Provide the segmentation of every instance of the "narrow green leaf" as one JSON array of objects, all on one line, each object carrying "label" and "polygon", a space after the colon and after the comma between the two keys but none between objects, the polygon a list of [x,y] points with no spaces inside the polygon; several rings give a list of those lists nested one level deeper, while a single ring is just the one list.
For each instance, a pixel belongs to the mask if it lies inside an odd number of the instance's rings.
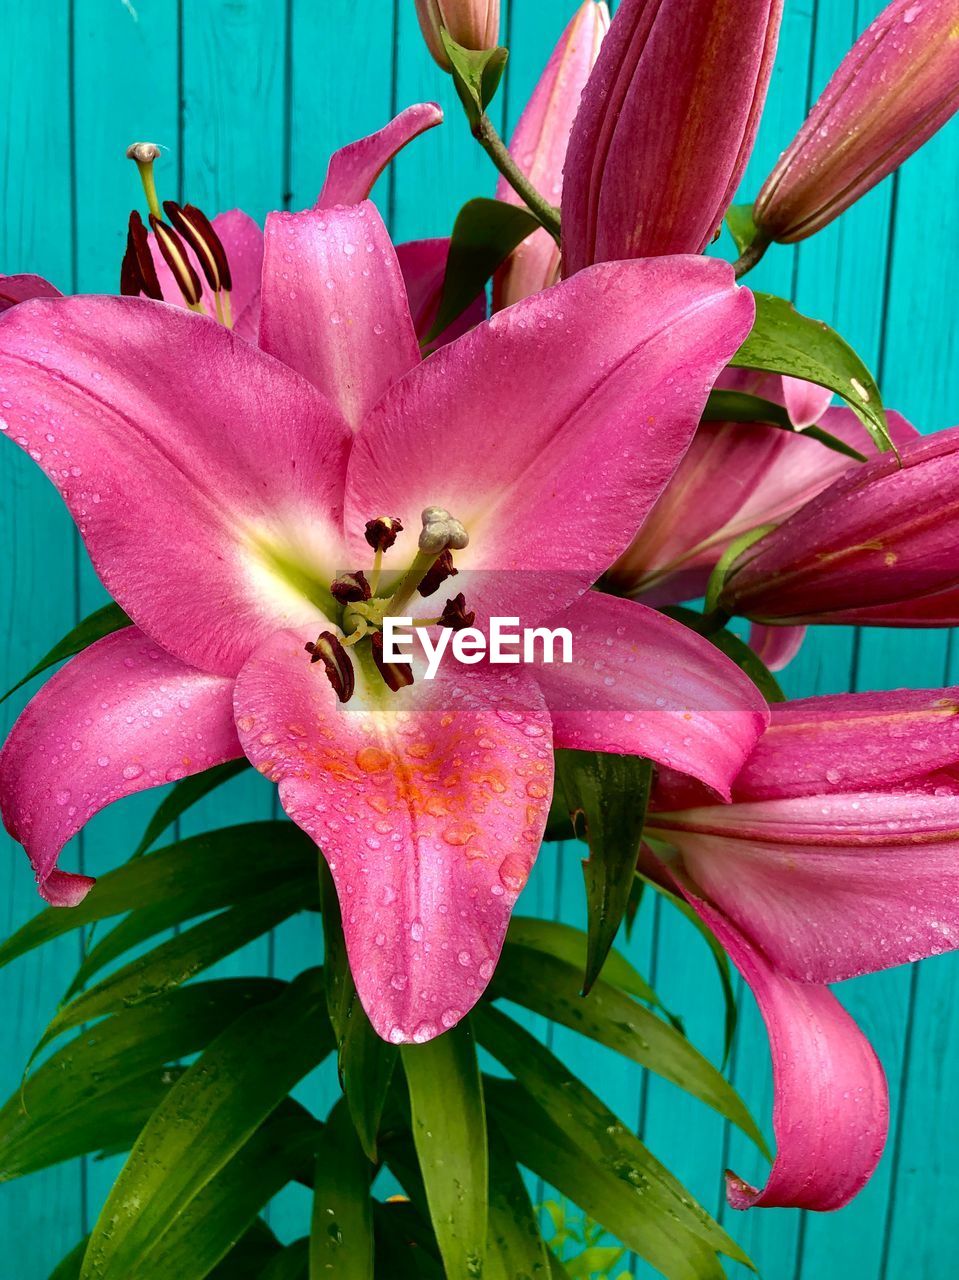
[{"label": "narrow green leaf", "polygon": [[80,652],[96,641],[113,632],[131,625],[131,620],[117,604],[111,603],[94,612],[82,621],[62,639],[32,668],[0,698],[1,703],[39,674],[60,662]]},{"label": "narrow green leaf", "polygon": [[61,1261],[50,1274],[48,1280],[79,1280],[81,1265],[89,1237],[84,1237]]},{"label": "narrow green leaf", "polygon": [[888,452],[893,446],[878,387],[871,373],[849,345],[833,330],[823,323],[800,314],[787,300],[768,294],[756,293],[757,313],[754,328],[730,363],[735,367],[756,369],[798,377],[830,389],[840,395],[851,407],[866,427],[879,450]]},{"label": "narrow green leaf", "polygon": [[501,47],[477,51],[465,48],[453,40],[446,29],[442,27],[440,35],[451,64],[454,85],[464,107],[471,127],[475,126],[494,97],[503,74],[508,57],[508,49]]},{"label": "narrow green leaf", "polygon": [[[580,966],[585,962],[587,937],[584,931],[566,923],[534,917],[513,916],[508,927],[506,945],[527,948],[550,955],[571,965]],[[655,992],[633,966],[620,952],[612,950],[603,971],[603,979],[643,1001],[659,1007],[659,1002]]]},{"label": "narrow green leaf", "polygon": [[370,1188],[373,1169],[360,1144],[345,1101],[332,1108],[317,1154],[309,1255],[311,1277],[315,1280],[334,1275],[340,1280],[373,1280],[374,1246]]},{"label": "narrow green leaf", "polygon": [[549,1252],[550,1276],[550,1280],[571,1280],[569,1274],[564,1265],[551,1249]]},{"label": "narrow green leaf", "polygon": [[432,1230],[412,1204],[395,1203],[375,1203],[373,1207],[376,1259],[376,1280],[447,1280],[448,1275],[440,1263]]},{"label": "narrow green leaf", "polygon": [[[207,1280],[266,1280],[272,1262],[284,1251],[273,1233],[262,1219],[258,1219],[241,1238],[218,1266],[208,1275]],[[305,1270],[302,1276],[282,1276],[280,1280],[307,1280]],[[275,1275],[272,1280],[278,1280]]]},{"label": "narrow green leaf", "polygon": [[[724,1023],[724,1043],[723,1066],[727,1063],[738,1020],[738,1011],[733,982],[732,970],[729,958],[714,934],[687,902],[642,872],[637,871],[637,878],[651,887],[687,919],[706,942],[715,963],[724,999],[725,1010]],[[768,1155],[764,1141],[760,1147]]]},{"label": "narrow green leaf", "polygon": [[303,1237],[278,1252],[261,1272],[257,1272],[257,1280],[309,1280],[309,1238]]},{"label": "narrow green leaf", "polygon": [[626,912],[642,835],[652,776],[650,761],[625,755],[573,750],[556,751],[557,786],[562,790],[574,822],[581,817],[590,855],[583,863],[588,915],[588,942],[583,991],[586,995],[598,978]]},{"label": "narrow green leaf", "polygon": [[713,612],[718,608],[726,580],[733,566],[742,554],[776,528],[776,524],[770,523],[749,530],[732,540],[725,549],[711,572],[707,585],[705,596],[705,607],[707,614]]},{"label": "narrow green leaf", "polygon": [[273,886],[279,879],[299,874],[305,879],[304,906],[318,905],[308,890],[315,885],[316,846],[293,823],[266,821],[226,828],[177,842],[128,863],[101,877],[78,907],[50,908],[40,913],[0,945],[0,967],[71,930],[151,904],[151,909],[162,901],[178,904],[180,911],[166,918],[172,924],[239,901],[245,894]]},{"label": "narrow green leaf", "polygon": [[489,1132],[490,1175],[489,1238],[483,1280],[549,1280],[550,1268],[545,1244],[541,1235],[537,1217],[521,1174],[502,1136],[491,1125]]},{"label": "narrow green leaf", "polygon": [[172,992],[141,1007],[125,1010],[79,1035],[44,1062],[0,1110],[0,1177],[10,1179],[78,1155],[89,1135],[96,1135],[100,1116],[115,1113],[130,1105],[129,1089],[142,1089],[141,1081],[147,1079],[149,1096],[159,1098],[162,1089],[155,1085],[164,1066],[197,1051],[253,1006],[279,996],[285,984],[269,979],[230,979],[192,985]]},{"label": "narrow green leaf", "polygon": [[[516,1159],[601,1223],[607,1230],[672,1280],[723,1280],[724,1273],[711,1246],[675,1221],[658,1200],[654,1172],[670,1177],[647,1151],[642,1162],[611,1155],[599,1161],[578,1146],[582,1133],[578,1126],[555,1123],[524,1088],[514,1081],[485,1078],[490,1114],[501,1128]],[[693,1200],[678,1187],[689,1203]],[[556,1274],[569,1275],[562,1269]]]},{"label": "narrow green leaf", "polygon": [[578,972],[573,966],[547,955],[518,947],[505,952],[494,976],[491,993],[494,999],[506,998],[609,1047],[673,1083],[733,1122],[765,1152],[764,1140],[742,1099],[720,1072],[678,1031],[617,989],[601,979],[587,998],[578,993]]},{"label": "narrow green leaf", "polygon": [[517,246],[541,225],[526,209],[502,201],[478,196],[465,203],[458,213],[454,224],[437,316],[424,343],[428,347],[482,293],[488,282]]},{"label": "narrow green leaf", "polygon": [[762,398],[745,393],[720,389],[711,392],[702,417],[703,422],[731,422],[740,423],[755,422],[785,430],[795,434],[809,436],[829,449],[859,462],[866,462],[866,456],[840,438],[816,425],[800,429],[795,427],[785,407]]},{"label": "narrow green leaf", "polygon": [[283,882],[259,896],[203,921],[122,967],[62,1007],[51,1021],[40,1042],[38,1049],[68,1029],[154,998],[184,983],[215,963],[278,925],[302,907],[302,888],[297,880]]},{"label": "narrow green leaf", "polygon": [[277,1111],[262,1124],[232,1158],[171,1223],[154,1249],[136,1266],[136,1280],[168,1280],[172,1277],[204,1276],[228,1256],[236,1240],[252,1225],[261,1209],[307,1165],[312,1165],[323,1128],[299,1107],[288,1111]]},{"label": "narrow green leaf", "polygon": [[752,216],[752,204],[733,204],[727,211],[725,217],[726,224],[736,246],[737,252],[741,255],[748,246],[756,239],[757,229]]},{"label": "narrow green leaf", "polygon": [[349,967],[335,887],[325,861],[320,858],[320,893],[323,915],[325,950],[324,968],[328,1010],[336,1038],[340,1081],[361,1147],[370,1161],[377,1160],[377,1137],[383,1110],[398,1056],[397,1047],[384,1041],[376,1034],[358,998]]},{"label": "narrow green leaf", "polygon": [[592,1246],[565,1263],[570,1280],[591,1280],[595,1276],[612,1277],[612,1269],[625,1258],[626,1250],[616,1246]]},{"label": "narrow green leaf", "polygon": [[488,1154],[484,1100],[474,1038],[467,1020],[427,1044],[401,1046],[401,1056],[409,1089],[413,1135],[425,1185],[433,1226],[448,1275],[468,1280],[482,1275],[488,1224]]},{"label": "narrow green leaf", "polygon": [[331,1052],[334,1040],[325,1011],[322,972],[312,971],[297,978],[276,1000],[253,1008],[222,1032],[177,1082],[149,1120],[112,1189],[94,1229],[83,1266],[82,1280],[123,1280],[139,1272],[154,1250],[160,1248],[164,1231],[186,1210],[283,1100],[291,1088]]},{"label": "narrow green leaf", "polygon": [[785,702],[785,695],[774,675],[766,667],[752,648],[728,629],[714,630],[710,628],[703,614],[688,608],[677,606],[663,607],[662,612],[679,621],[705,638],[734,662],[753,682],[768,702]]},{"label": "narrow green leaf", "polygon": [[149,822],[139,843],[131,856],[135,858],[143,855],[169,827],[191,807],[215,789],[251,767],[246,757],[230,761],[178,781],[160,804]]}]

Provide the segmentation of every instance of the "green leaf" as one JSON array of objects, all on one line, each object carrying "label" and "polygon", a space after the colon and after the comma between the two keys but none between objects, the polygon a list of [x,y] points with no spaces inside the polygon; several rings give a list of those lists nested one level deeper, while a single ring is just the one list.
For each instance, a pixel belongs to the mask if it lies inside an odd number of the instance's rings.
[{"label": "green leaf", "polygon": [[323,915],[325,950],[324,968],[328,1010],[336,1038],[340,1081],[361,1147],[370,1161],[377,1160],[377,1136],[384,1107],[398,1056],[397,1047],[381,1039],[374,1030],[358,998],[349,967],[335,887],[325,861],[320,858],[320,893]]},{"label": "green leaf", "polygon": [[729,207],[725,216],[725,222],[735,244],[737,252],[741,255],[750,244],[756,239],[757,229],[753,219],[751,204],[736,204]]},{"label": "green leaf", "polygon": [[509,55],[506,48],[498,47],[487,50],[476,51],[467,49],[457,43],[445,28],[441,28],[441,38],[451,64],[451,72],[455,87],[466,112],[471,127],[475,127],[496,93]]},{"label": "green leaf", "polygon": [[48,1280],[79,1280],[81,1265],[89,1237],[84,1237],[61,1261],[50,1274]]},{"label": "green leaf", "polygon": [[572,1259],[568,1259],[565,1264],[570,1280],[590,1280],[597,1275],[611,1277],[613,1267],[623,1259],[627,1250],[616,1246],[592,1246]]},{"label": "green leaf", "polygon": [[164,1232],[195,1200],[282,1101],[292,1087],[330,1053],[334,1041],[325,1010],[322,972],[312,971],[300,976],[275,1000],[250,1010],[219,1035],[176,1083],[148,1121],[112,1189],[94,1229],[84,1264],[81,1280],[123,1280],[133,1274],[140,1276],[152,1253],[161,1246]]},{"label": "green leaf", "polygon": [[258,1212],[307,1165],[312,1165],[323,1128],[299,1107],[286,1111],[278,1111],[268,1118],[219,1172],[165,1230],[155,1248],[136,1266],[136,1280],[168,1280],[172,1277],[204,1276],[227,1257],[238,1237],[257,1219]]},{"label": "green leaf", "polygon": [[838,437],[815,425],[800,429],[795,427],[785,408],[763,398],[744,393],[719,389],[711,392],[702,417],[703,422],[727,422],[742,423],[755,422],[785,430],[794,434],[809,436],[831,450],[858,462],[867,462],[866,456]]},{"label": "green leaf", "polygon": [[[270,1273],[269,1267],[284,1251],[273,1233],[262,1219],[257,1219],[250,1229],[245,1233],[223,1260],[208,1276],[206,1280],[265,1280]],[[280,1280],[300,1280],[299,1276],[281,1276]],[[306,1280],[305,1270],[301,1280]],[[272,1280],[278,1280],[278,1276],[272,1276]]]},{"label": "green leaf", "polygon": [[[507,946],[525,947],[554,957],[572,965],[581,966],[585,960],[588,935],[576,927],[562,922],[534,917],[513,916],[508,927],[506,942]],[[603,971],[603,979],[642,1000],[660,1007],[656,993],[622,954],[614,950],[610,954]]]},{"label": "green leaf", "polygon": [[126,864],[100,878],[80,904],[70,908],[47,908],[0,945],[0,967],[71,930],[151,904],[151,908],[162,902],[175,903],[177,910],[165,919],[172,924],[233,903],[285,879],[300,876],[305,883],[304,906],[316,905],[315,897],[309,898],[309,888],[315,886],[316,846],[292,823],[268,821],[241,825],[182,840]]},{"label": "green leaf", "polygon": [[32,668],[0,698],[1,703],[39,674],[67,658],[72,657],[103,637],[131,625],[131,620],[117,604],[111,603],[94,612],[82,621],[62,639]]},{"label": "green leaf", "polygon": [[283,882],[259,896],[203,921],[122,967],[62,1007],[48,1025],[38,1049],[70,1028],[155,998],[186,982],[207,968],[273,928],[302,907],[302,888],[297,880]]},{"label": "green leaf", "polygon": [[508,999],[603,1044],[671,1082],[733,1122],[765,1152],[764,1140],[742,1099],[720,1072],[680,1033],[610,984],[600,980],[587,998],[578,994],[578,970],[561,960],[523,948],[506,948],[491,985],[493,999]]},{"label": "green leaf", "polygon": [[583,991],[586,995],[598,979],[627,909],[643,830],[652,777],[652,766],[648,760],[630,756],[589,751],[561,750],[556,752],[557,786],[563,791],[573,821],[581,817],[591,856],[583,862],[588,914],[588,942]]},{"label": "green leaf", "polygon": [[247,758],[227,762],[178,781],[158,807],[147,826],[139,843],[131,856],[140,857],[182,814],[212,791],[223,784],[251,767]]},{"label": "green leaf", "polygon": [[888,451],[894,449],[879,391],[873,376],[849,345],[833,330],[823,323],[801,315],[787,300],[768,294],[756,293],[757,313],[753,329],[731,362],[734,367],[757,369],[798,377],[828,388],[839,394],[851,407],[866,427],[879,450]]},{"label": "green leaf", "polygon": [[537,1217],[521,1174],[502,1136],[491,1125],[489,1132],[490,1177],[489,1236],[483,1280],[549,1280],[550,1268],[545,1244],[540,1233]]},{"label": "green leaf", "polygon": [[551,1251],[549,1251],[550,1275],[550,1280],[570,1280],[569,1274],[564,1265],[556,1255]]},{"label": "green leaf", "polygon": [[[597,1158],[595,1140],[570,1117],[557,1124],[523,1087],[513,1081],[485,1078],[489,1112],[501,1128],[516,1159],[585,1210],[611,1233],[672,1280],[723,1280],[724,1273],[715,1256],[714,1247],[682,1225],[664,1206],[669,1202],[677,1214],[684,1210],[689,1218],[694,1200],[643,1147],[641,1156],[626,1157],[612,1144]],[[736,1245],[729,1240],[730,1256],[741,1256]],[[628,1133],[613,1116],[612,1127]],[[725,1234],[713,1223],[717,1236]],[[585,1139],[588,1149],[579,1146]]]},{"label": "green leaf", "polygon": [[705,638],[734,662],[753,682],[768,702],[785,702],[785,695],[774,675],[766,667],[752,648],[728,629],[713,630],[702,613],[678,605],[662,608],[663,613],[679,621]]},{"label": "green leaf", "polygon": [[482,1276],[488,1225],[488,1155],[484,1098],[474,1039],[468,1022],[462,1022],[452,1030],[425,1044],[402,1045],[401,1056],[409,1090],[414,1140],[425,1185],[432,1223],[448,1275],[464,1279]]},{"label": "green leaf", "polygon": [[257,1280],[309,1280],[309,1240],[305,1237],[294,1242],[276,1254],[262,1271],[257,1273]]},{"label": "green leaf", "polygon": [[331,1112],[317,1155],[310,1243],[310,1273],[316,1278],[332,1274],[343,1280],[373,1280],[374,1247],[370,1185],[374,1170],[360,1144],[346,1105],[341,1101]]},{"label": "green leaf", "polygon": [[478,196],[462,206],[454,224],[437,316],[424,343],[428,347],[482,293],[488,282],[517,246],[541,225],[538,220],[525,209],[503,201]]},{"label": "green leaf", "polygon": [[373,1209],[376,1257],[376,1280],[445,1280],[446,1275],[437,1255],[435,1238],[428,1224],[411,1203],[375,1203]]},{"label": "green leaf", "polygon": [[[728,1061],[738,1020],[738,1011],[733,983],[732,971],[729,959],[721,944],[706,924],[686,901],[641,871],[637,871],[637,878],[652,888],[689,921],[705,941],[715,962],[725,1004],[723,1067]],[[764,1154],[768,1154],[764,1140],[760,1145]]]},{"label": "green leaf", "polygon": [[[132,1106],[130,1090],[142,1092],[145,1081],[148,1097],[159,1100],[161,1068],[198,1050],[254,1005],[278,997],[285,985],[273,979],[233,979],[201,983],[176,990],[144,1006],[124,1011],[84,1032],[45,1061],[0,1110],[0,1177],[8,1180],[89,1151],[91,1136],[96,1144],[100,1119]],[[121,1133],[132,1140],[137,1131]]]}]

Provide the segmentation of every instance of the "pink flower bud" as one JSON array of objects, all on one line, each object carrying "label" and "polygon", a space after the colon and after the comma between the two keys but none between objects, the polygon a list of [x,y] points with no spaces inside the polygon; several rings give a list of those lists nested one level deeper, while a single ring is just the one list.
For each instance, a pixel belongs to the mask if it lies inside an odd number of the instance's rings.
[{"label": "pink flower bud", "polygon": [[455,42],[470,50],[483,50],[493,48],[498,44],[500,19],[500,0],[416,0],[416,10],[421,30],[431,54],[440,67],[449,72],[451,68],[441,37],[441,30],[445,29]]},{"label": "pink flower bud", "polygon": [[[511,155],[534,186],[552,204],[559,204],[562,188],[562,175],[570,134],[584,88],[595,63],[610,21],[605,0],[585,0],[563,33],[519,121],[510,143]],[[497,310],[554,284],[559,277],[559,249],[546,230],[538,230],[521,244],[495,278],[493,309]],[[501,178],[496,193],[498,199],[518,205],[523,203],[508,182]]]},{"label": "pink flower bud", "polygon": [[562,208],[564,275],[596,262],[668,254],[701,252],[712,239],[737,188],[751,150],[766,93],[780,25],[783,0],[621,0],[586,90],[572,133],[565,171]]},{"label": "pink flower bud", "polygon": [[719,600],[720,608],[764,623],[851,623],[894,626],[942,626],[959,624],[959,562],[955,551],[959,529],[959,427],[903,447],[901,460],[888,453],[845,474],[771,533],[745,551],[730,571]]},{"label": "pink flower bud", "polygon": [[760,229],[775,241],[795,243],[829,223],[921,147],[959,108],[959,6],[955,0],[895,0],[870,25],[843,60],[813,110],[764,185],[756,202],[754,217]]}]

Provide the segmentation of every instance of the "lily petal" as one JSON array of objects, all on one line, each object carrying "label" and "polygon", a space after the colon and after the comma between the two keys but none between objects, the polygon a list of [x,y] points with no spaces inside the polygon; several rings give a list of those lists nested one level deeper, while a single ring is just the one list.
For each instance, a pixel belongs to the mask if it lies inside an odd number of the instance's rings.
[{"label": "lily petal", "polygon": [[339,205],[352,205],[366,200],[379,176],[400,150],[422,133],[442,123],[444,114],[437,103],[413,104],[401,112],[383,128],[340,149],[331,156],[324,185],[314,206],[319,210]]},{"label": "lily petal", "polygon": [[7,831],[25,847],[35,871],[41,895],[54,906],[72,906],[81,900],[94,882],[90,877],[59,871],[55,866],[62,847],[95,813],[119,798],[193,774],[243,755],[232,720],[232,680],[191,669],[160,649],[138,629],[130,627],[104,637],[79,654],[48,680],[19,716],[0,754],[0,806]]},{"label": "lily petal", "polygon": [[458,569],[474,571],[461,584],[480,621],[494,615],[546,619],[579,596],[622,551],[664,487],[694,433],[710,385],[752,322],[753,297],[735,286],[728,264],[687,257],[602,265],[505,310],[429,358],[388,391],[363,425],[349,464],[345,527],[362,555],[364,522],[383,513],[399,515],[408,525],[391,556],[398,565],[411,560],[418,531],[417,512],[431,504],[445,507],[467,526],[471,545],[455,557]]},{"label": "lily petal", "polygon": [[343,706],[304,654],[300,636],[282,632],[259,650],[238,676],[235,700],[236,721],[244,749],[258,769],[277,782],[284,810],[322,848],[337,887],[351,967],[361,1001],[379,1035],[394,1042],[428,1040],[457,1023],[476,1002],[492,975],[513,905],[528,876],[544,829],[553,782],[549,713],[532,676],[504,677],[491,667],[464,669],[390,693],[375,672],[358,671],[355,697]]},{"label": "lily petal", "polygon": [[36,298],[61,297],[61,293],[56,287],[39,275],[29,274],[20,274],[16,275],[0,275],[0,314],[18,304]]},{"label": "lily petal", "polygon": [[7,403],[0,426],[41,465],[60,492],[78,525],[97,571],[111,594],[143,630],[186,663],[221,674],[235,674],[257,641],[284,625],[301,625],[313,632],[319,612],[309,593],[340,568],[340,505],[350,431],[335,409],[302,378],[209,319],[140,299],[78,297],[26,303],[9,311],[0,322],[0,397]]},{"label": "lily petal", "polygon": [[775,672],[785,669],[797,655],[805,639],[807,627],[771,627],[752,623],[749,635],[749,645],[768,669]]},{"label": "lily petal", "polygon": [[390,238],[374,204],[366,202],[348,207],[268,215],[266,226],[259,346],[305,376],[336,405],[355,429],[382,394],[421,360],[401,271]]},{"label": "lily petal", "polygon": [[[396,246],[397,259],[406,285],[409,304],[417,337],[422,342],[430,332],[440,304],[450,244],[448,237],[402,243]],[[461,336],[486,318],[486,295],[480,295],[466,309],[430,346],[435,349]]]},{"label": "lily petal", "polygon": [[889,1123],[888,1087],[880,1061],[860,1029],[826,987],[796,982],[783,975],[683,878],[672,874],[660,866],[661,874],[674,891],[681,893],[718,939],[753,991],[768,1031],[773,1067],[774,1097],[773,1124],[778,1152],[765,1187],[760,1191],[727,1171],[727,1197],[732,1208],[791,1207],[825,1211],[841,1208],[859,1192],[873,1174],[884,1149]]},{"label": "lily petal", "polygon": [[573,663],[539,664],[536,669],[553,721],[556,746],[639,755],[691,775],[724,796],[768,722],[768,708],[754,684],[723,654],[687,627],[636,602],[590,592],[557,619],[572,632]]}]

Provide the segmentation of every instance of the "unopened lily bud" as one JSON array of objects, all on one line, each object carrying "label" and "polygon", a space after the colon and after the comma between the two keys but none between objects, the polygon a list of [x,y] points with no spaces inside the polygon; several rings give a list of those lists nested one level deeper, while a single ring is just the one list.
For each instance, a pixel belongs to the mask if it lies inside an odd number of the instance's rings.
[{"label": "unopened lily bud", "polygon": [[780,242],[797,242],[823,227],[900,165],[927,140],[959,109],[959,9],[955,0],[894,0],[861,36],[840,65],[813,110],[761,190],[754,209],[754,220],[764,236]]},{"label": "unopened lily bud", "polygon": [[[609,11],[604,0],[585,0],[564,31],[520,119],[509,145],[511,156],[538,192],[554,205],[560,205],[563,169],[571,131],[586,84],[610,24]],[[541,228],[528,237],[513,253],[494,279],[494,310],[498,310],[548,287],[559,278],[560,251],[549,231]],[[497,199],[519,206],[523,203],[511,185],[501,177],[496,190]]]},{"label": "unopened lily bud", "polygon": [[770,77],[782,12],[782,0],[621,0],[585,90],[572,132],[564,173],[562,207],[564,276],[597,262],[701,251],[711,242],[734,195],[751,152]]},{"label": "unopened lily bud", "polygon": [[849,623],[890,626],[959,626],[959,561],[955,550],[959,537],[959,428],[953,428],[903,448],[901,459],[888,453],[847,473],[764,538],[752,545],[729,569],[719,599],[720,609],[765,623]]},{"label": "unopened lily bud", "polygon": [[441,31],[445,29],[455,42],[469,50],[484,50],[494,48],[498,44],[500,20],[500,0],[416,0],[416,11],[422,33],[433,58],[442,69],[450,72],[451,68],[441,36]]}]

